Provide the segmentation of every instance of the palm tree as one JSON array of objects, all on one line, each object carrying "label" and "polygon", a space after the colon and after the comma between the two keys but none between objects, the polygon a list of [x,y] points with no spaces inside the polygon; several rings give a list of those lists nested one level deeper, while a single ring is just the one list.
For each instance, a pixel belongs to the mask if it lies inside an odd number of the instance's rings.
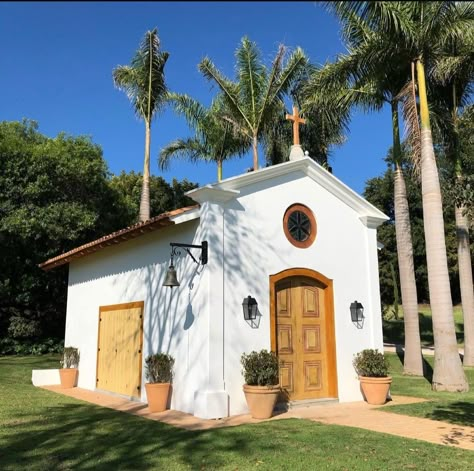
[{"label": "palm tree", "polygon": [[150,219],[150,162],[151,122],[156,114],[166,102],[167,92],[164,76],[164,69],[169,53],[160,51],[160,43],[156,28],[151,31],[147,31],[129,66],[118,66],[113,71],[113,78],[115,86],[126,93],[132,104],[138,118],[143,119],[145,123],[145,153],[142,190],[140,204],[139,221],[145,221]]},{"label": "palm tree", "polygon": [[[393,45],[402,45],[404,49],[410,52],[412,62],[416,70],[420,110],[421,158],[420,166],[428,274],[435,346],[435,358],[432,385],[433,390],[466,391],[469,387],[462,366],[457,348],[447,262],[442,202],[438,171],[434,150],[429,112],[425,71],[432,63],[438,52],[454,39],[462,41],[463,37],[471,35],[474,10],[471,2],[384,2],[338,2],[334,8],[342,19],[355,15],[367,22],[371,29],[387,36]],[[393,48],[383,51],[378,51],[380,58],[388,65],[394,61]]]},{"label": "palm tree", "polygon": [[245,136],[238,134],[230,122],[224,119],[222,101],[219,96],[207,109],[197,101],[186,95],[170,94],[170,99],[174,104],[176,112],[185,118],[189,126],[195,129],[195,137],[175,140],[162,149],[159,158],[159,164],[161,168],[166,168],[172,158],[185,158],[193,162],[201,160],[208,161],[213,161],[217,163],[217,175],[218,181],[222,181],[222,165],[224,160],[236,155],[242,156],[248,149],[249,143]]},{"label": "palm tree", "polygon": [[[378,49],[397,48],[389,44],[386,37],[373,31],[356,15],[344,18],[343,30],[349,54],[340,56],[335,64],[328,64],[314,72],[305,88],[306,102],[320,109],[325,109],[335,103],[342,107],[358,106],[366,111],[379,110],[387,104],[391,107],[393,138],[392,157],[394,168],[394,201],[397,250],[404,313],[405,339],[404,373],[414,375],[423,375],[423,363],[419,327],[418,306],[409,210],[404,176],[399,127],[399,108],[400,94],[409,79],[409,69],[399,61],[388,63],[378,63]],[[365,65],[370,62],[370,68]]]},{"label": "palm tree", "polygon": [[[461,112],[467,104],[473,90],[472,87],[474,80],[474,35],[469,38],[465,38],[464,44],[450,43],[440,59],[435,63],[432,72],[434,79],[439,81],[442,87],[445,109],[445,113],[443,117],[443,134],[448,156],[451,160],[455,176],[455,187],[462,187],[464,172],[459,143],[459,122]],[[458,264],[461,298],[464,321],[464,336],[465,344],[463,361],[465,366],[474,366],[474,297],[472,267],[469,236],[469,226],[465,203],[456,201],[455,208],[455,214],[458,255]]]},{"label": "palm tree", "polygon": [[[310,157],[321,165],[328,169],[330,168],[328,163],[331,147],[341,145],[345,142],[345,138],[349,117],[350,107],[341,105],[338,101],[339,93],[329,96],[329,90],[325,90],[324,104],[309,105],[305,104],[306,86],[310,77],[314,75],[320,68],[310,65],[307,70],[290,93],[293,103],[300,109],[304,109],[303,116],[306,122],[300,131],[301,147],[308,152]],[[288,160],[293,140],[292,133],[292,128],[285,117],[287,112],[282,108],[277,119],[265,131],[263,138],[267,165],[274,165]]]},{"label": "palm tree", "polygon": [[203,59],[199,65],[199,69],[207,79],[216,83],[222,94],[226,110],[226,119],[242,133],[246,136],[252,147],[253,153],[253,165],[255,170],[259,168],[258,153],[258,141],[262,137],[265,127],[272,123],[281,108],[284,96],[288,93],[292,85],[304,71],[308,61],[302,50],[298,47],[285,61],[286,48],[281,45],[269,70],[262,62],[261,54],[255,43],[244,37],[235,54],[237,65],[236,82],[226,78],[217,68],[209,58]]}]

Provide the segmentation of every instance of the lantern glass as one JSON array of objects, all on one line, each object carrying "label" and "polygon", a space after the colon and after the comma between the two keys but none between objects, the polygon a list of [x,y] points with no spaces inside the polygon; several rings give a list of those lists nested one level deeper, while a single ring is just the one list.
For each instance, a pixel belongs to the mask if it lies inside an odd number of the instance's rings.
[{"label": "lantern glass", "polygon": [[242,304],[243,310],[244,318],[246,321],[251,320],[255,320],[257,316],[258,308],[258,304],[255,298],[254,298],[249,295],[245,298],[244,299]]},{"label": "lantern glass", "polygon": [[363,305],[356,300],[350,305],[351,317],[352,322],[356,323],[361,322],[364,318],[364,314],[363,316],[364,309]]}]

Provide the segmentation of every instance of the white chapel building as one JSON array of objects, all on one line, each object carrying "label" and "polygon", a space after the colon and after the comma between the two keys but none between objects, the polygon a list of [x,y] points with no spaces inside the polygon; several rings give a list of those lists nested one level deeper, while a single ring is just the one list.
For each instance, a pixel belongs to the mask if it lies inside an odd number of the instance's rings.
[{"label": "white chapel building", "polygon": [[[219,418],[247,412],[240,361],[241,354],[266,349],[275,351],[280,359],[280,383],[291,402],[333,399],[341,402],[362,400],[358,379],[352,365],[353,355],[365,348],[383,349],[377,249],[377,227],[389,218],[303,153],[299,146],[292,146],[292,160],[195,189],[187,193],[197,205],[169,212],[104,237],[42,263],[44,271],[69,263],[69,272],[65,345],[80,348],[80,360],[78,386],[90,390],[100,390],[146,402],[144,360],[150,353],[165,352],[176,358],[170,407],[203,418]],[[244,316],[244,308],[249,296],[258,304],[255,319]],[[179,287],[163,286],[172,260]],[[356,301],[362,304],[364,318],[353,322],[350,307]],[[169,244],[189,244],[197,247],[185,248]]]}]

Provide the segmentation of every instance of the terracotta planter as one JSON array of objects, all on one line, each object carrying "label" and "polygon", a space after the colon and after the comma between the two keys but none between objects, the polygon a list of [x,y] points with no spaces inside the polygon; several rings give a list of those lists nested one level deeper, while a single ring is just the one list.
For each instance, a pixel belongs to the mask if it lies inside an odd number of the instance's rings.
[{"label": "terracotta planter", "polygon": [[374,405],[382,405],[386,403],[387,397],[392,379],[390,376],[386,377],[369,377],[359,376],[362,391],[368,403]]},{"label": "terracotta planter", "polygon": [[63,369],[59,369],[60,378],[61,382],[61,386],[63,389],[67,389],[75,387],[77,384],[78,369],[76,368],[65,368]]},{"label": "terracotta planter", "polygon": [[266,419],[271,417],[280,391],[280,385],[270,386],[252,386],[244,384],[243,388],[248,407],[253,418],[262,419]]},{"label": "terracotta planter", "polygon": [[145,385],[147,396],[149,410],[152,412],[161,412],[166,410],[168,401],[170,387],[170,383],[146,383]]}]

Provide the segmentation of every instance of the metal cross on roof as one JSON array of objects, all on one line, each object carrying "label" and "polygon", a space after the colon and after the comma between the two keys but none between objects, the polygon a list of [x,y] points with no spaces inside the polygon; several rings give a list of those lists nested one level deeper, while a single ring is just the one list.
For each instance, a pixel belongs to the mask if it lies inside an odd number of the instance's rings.
[{"label": "metal cross on roof", "polygon": [[300,145],[299,132],[299,125],[301,124],[305,124],[306,120],[302,118],[300,118],[298,110],[296,106],[293,106],[293,115],[287,114],[286,115],[286,119],[289,120],[293,121],[293,140],[294,140],[293,144],[296,145]]}]

